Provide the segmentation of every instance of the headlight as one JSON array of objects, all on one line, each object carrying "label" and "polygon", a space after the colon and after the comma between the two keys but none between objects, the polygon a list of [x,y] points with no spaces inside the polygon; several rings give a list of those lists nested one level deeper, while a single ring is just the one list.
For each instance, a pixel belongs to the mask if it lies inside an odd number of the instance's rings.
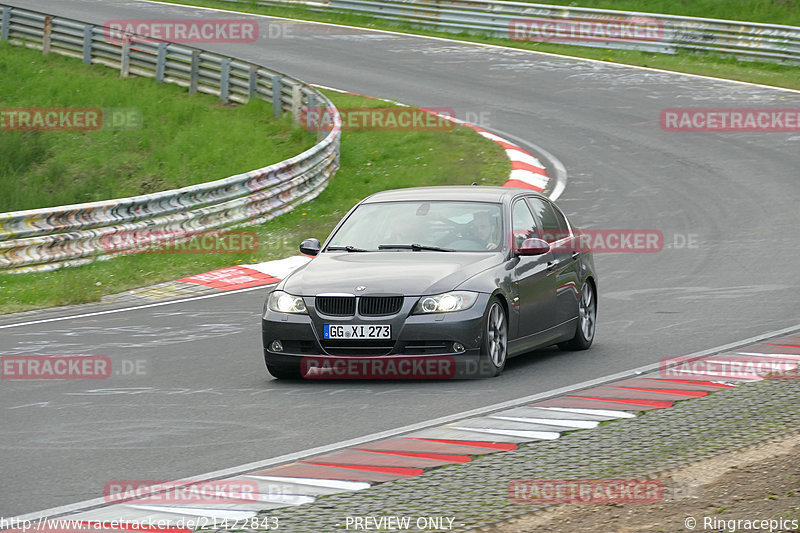
[{"label": "headlight", "polygon": [[271,311],[283,313],[307,314],[307,310],[304,302],[302,298],[290,294],[282,291],[273,291],[268,298],[267,306]]},{"label": "headlight", "polygon": [[415,307],[413,313],[418,314],[443,313],[459,311],[465,310],[471,308],[477,300],[477,293],[462,291],[456,291],[437,295],[421,297]]}]

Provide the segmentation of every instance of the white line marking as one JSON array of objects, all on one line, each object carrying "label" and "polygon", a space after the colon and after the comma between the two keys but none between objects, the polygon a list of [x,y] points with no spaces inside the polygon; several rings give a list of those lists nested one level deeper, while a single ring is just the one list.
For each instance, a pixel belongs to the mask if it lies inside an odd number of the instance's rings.
[{"label": "white line marking", "polygon": [[625,411],[608,410],[600,409],[578,408],[547,407],[541,407],[541,409],[545,409],[564,412],[568,412],[578,414],[584,414],[602,416],[606,417],[608,416],[616,418],[636,418],[635,414]]},{"label": "white line marking", "polygon": [[544,169],[544,167],[540,161],[535,157],[531,155],[526,152],[519,150],[512,150],[508,149],[510,150],[506,150],[507,155],[510,160],[529,164],[536,167]]},{"label": "white line marking", "polygon": [[35,320],[32,321],[0,325],[0,329],[4,329],[67,320],[105,315],[162,306],[188,302],[193,301],[240,293],[263,289],[276,285],[276,282],[271,284],[263,285],[241,289],[232,290],[218,293],[162,302],[158,302],[130,307],[107,310],[66,316]]},{"label": "white line marking", "polygon": [[794,354],[774,353],[770,354],[770,353],[744,352],[735,352],[735,354],[740,355],[744,355],[760,357],[773,358],[780,358],[796,359],[800,358],[800,354]]},{"label": "white line marking", "polygon": [[[733,377],[726,375],[726,372],[720,372],[686,369],[682,369],[681,373],[691,374],[699,376],[705,376],[711,378],[718,377],[723,377],[726,379],[738,381],[759,381],[764,379],[765,377],[754,374],[747,374],[743,372],[739,377]],[[718,363],[720,362],[716,361],[714,362]]]},{"label": "white line marking", "polygon": [[589,421],[562,419],[534,418],[506,416],[491,416],[488,418],[510,421],[537,424],[589,429],[597,427],[599,425],[599,421]]},{"label": "white line marking", "polygon": [[247,475],[244,477],[261,480],[279,482],[291,484],[306,485],[324,488],[339,489],[351,491],[357,491],[369,488],[372,484],[365,482],[356,482],[328,479],[300,478],[276,476]]},{"label": "white line marking", "polygon": [[559,438],[560,434],[556,432],[537,431],[525,430],[511,430],[487,428],[476,428],[465,426],[448,426],[448,429],[453,429],[486,434],[510,436],[524,438],[547,440],[555,440]]},{"label": "white line marking", "polygon": [[549,181],[546,177],[526,170],[516,169],[511,172],[508,180],[514,180],[521,181],[530,185],[537,187],[542,190],[545,189]]},{"label": "white line marking", "polygon": [[184,507],[178,507],[154,505],[146,505],[136,504],[129,507],[141,510],[146,510],[166,513],[193,516],[204,516],[216,518],[224,520],[227,519],[242,519],[251,518],[258,513],[254,511],[245,511],[222,509],[215,509]]}]

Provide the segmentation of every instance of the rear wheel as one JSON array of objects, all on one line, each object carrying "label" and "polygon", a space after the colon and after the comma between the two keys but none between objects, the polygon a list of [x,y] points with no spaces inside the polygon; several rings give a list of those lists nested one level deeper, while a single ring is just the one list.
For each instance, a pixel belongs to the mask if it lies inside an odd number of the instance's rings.
[{"label": "rear wheel", "polygon": [[487,369],[490,376],[499,376],[502,372],[505,366],[507,355],[507,344],[508,340],[507,327],[507,319],[504,307],[496,297],[490,303],[487,311],[486,316],[481,354],[481,370]]},{"label": "rear wheel", "polygon": [[571,340],[557,344],[561,350],[584,350],[589,348],[592,344],[595,334],[597,307],[597,300],[593,284],[587,280],[582,289],[578,308],[579,312],[575,335]]}]

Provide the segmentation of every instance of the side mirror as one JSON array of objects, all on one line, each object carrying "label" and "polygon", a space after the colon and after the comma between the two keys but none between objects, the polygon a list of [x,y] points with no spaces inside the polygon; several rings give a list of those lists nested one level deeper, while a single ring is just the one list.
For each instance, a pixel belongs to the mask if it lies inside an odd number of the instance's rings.
[{"label": "side mirror", "polygon": [[531,256],[544,254],[550,251],[550,245],[544,240],[536,238],[529,238],[522,243],[517,250],[517,254],[523,256]]},{"label": "side mirror", "polygon": [[319,252],[321,248],[321,244],[319,240],[315,238],[310,238],[301,242],[299,248],[301,253],[312,256],[316,256]]}]

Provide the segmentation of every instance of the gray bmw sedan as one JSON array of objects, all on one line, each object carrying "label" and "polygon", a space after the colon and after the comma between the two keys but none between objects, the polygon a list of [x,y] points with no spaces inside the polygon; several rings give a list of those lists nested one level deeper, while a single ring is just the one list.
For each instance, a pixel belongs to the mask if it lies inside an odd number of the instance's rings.
[{"label": "gray bmw sedan", "polygon": [[315,258],[280,282],[266,299],[262,317],[263,346],[268,373],[279,379],[316,378],[402,378],[433,379],[500,375],[508,357],[555,344],[566,350],[587,350],[594,339],[597,308],[597,281],[591,252],[574,247],[577,233],[561,210],[543,195],[527,190],[507,187],[451,186],[400,189],[377,193],[361,201],[342,218],[323,245],[316,238],[303,241],[300,251]]}]

